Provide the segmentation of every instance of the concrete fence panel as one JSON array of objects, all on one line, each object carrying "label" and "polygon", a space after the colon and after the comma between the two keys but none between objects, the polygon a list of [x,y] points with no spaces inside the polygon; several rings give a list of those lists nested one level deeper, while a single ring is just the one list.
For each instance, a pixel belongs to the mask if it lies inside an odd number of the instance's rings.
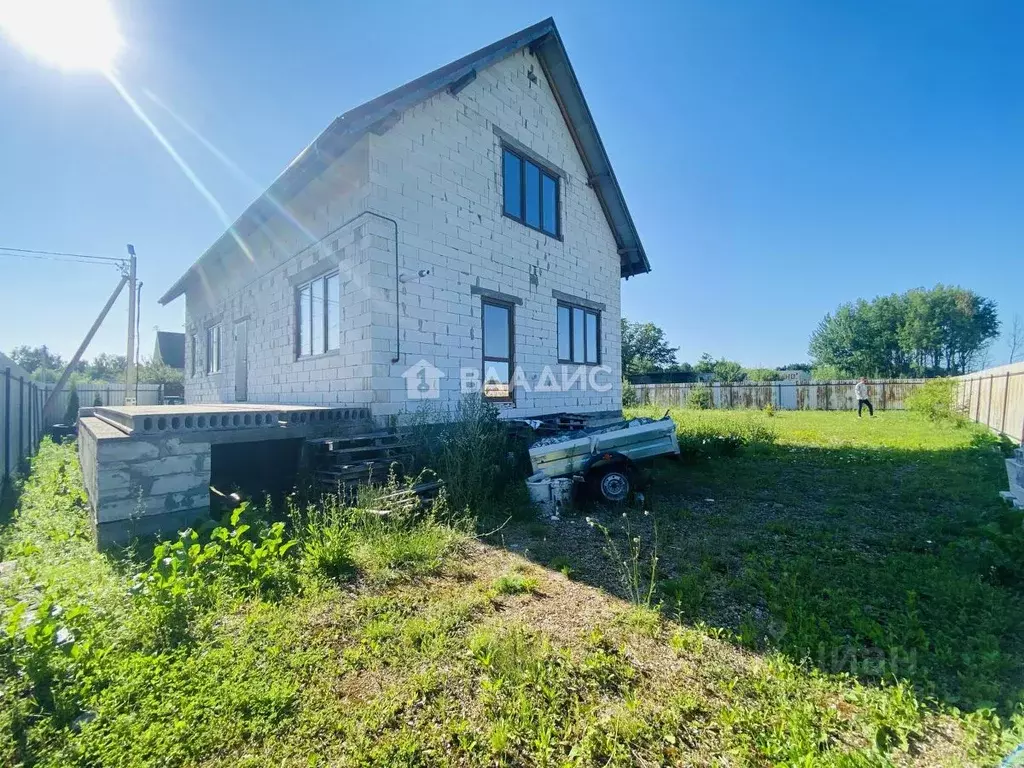
[{"label": "concrete fence panel", "polygon": [[0,489],[7,485],[13,473],[17,471],[20,462],[25,458],[34,454],[43,431],[42,408],[44,397],[40,386],[30,381],[27,373],[6,356],[0,353]]},{"label": "concrete fence panel", "polygon": [[[698,387],[706,387],[711,390],[714,407],[725,409],[745,408],[761,409],[770,404],[779,410],[857,410],[857,401],[854,390],[857,380],[799,382],[789,381],[762,382],[637,384],[633,385],[641,404],[668,407],[685,406],[691,391]],[[906,397],[923,383],[924,379],[876,379],[868,381],[869,397],[877,410],[904,410]]]}]

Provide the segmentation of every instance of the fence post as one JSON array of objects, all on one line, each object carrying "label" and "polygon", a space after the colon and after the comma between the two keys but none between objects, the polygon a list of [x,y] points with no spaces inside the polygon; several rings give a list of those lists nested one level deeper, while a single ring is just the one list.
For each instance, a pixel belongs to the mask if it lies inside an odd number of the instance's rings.
[{"label": "fence post", "polygon": [[19,398],[18,419],[19,423],[18,438],[18,459],[20,460],[25,449],[24,436],[24,420],[25,398],[24,376],[19,376]]},{"label": "fence post", "polygon": [[1005,434],[1006,413],[1008,405],[1008,398],[1010,375],[1008,370],[1005,375],[1004,384],[1004,395],[1001,415],[1000,434]]},{"label": "fence post", "polygon": [[4,380],[4,435],[3,439],[4,451],[4,474],[2,479],[6,481],[10,473],[10,399],[11,391],[10,384],[11,372],[9,367],[5,369]]}]

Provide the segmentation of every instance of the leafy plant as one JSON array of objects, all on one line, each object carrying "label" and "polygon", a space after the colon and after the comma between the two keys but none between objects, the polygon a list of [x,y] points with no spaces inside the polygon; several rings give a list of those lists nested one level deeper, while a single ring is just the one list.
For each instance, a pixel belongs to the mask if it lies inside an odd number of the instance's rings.
[{"label": "leafy plant", "polygon": [[706,410],[714,408],[712,389],[706,385],[700,384],[692,386],[687,395],[687,407],[696,410]]},{"label": "leafy plant", "polygon": [[279,595],[293,585],[294,575],[285,562],[289,551],[297,544],[296,540],[285,538],[285,523],[280,520],[269,525],[260,524],[251,536],[252,526],[241,522],[241,518],[248,508],[250,502],[244,502],[232,512],[230,519],[231,529],[222,526],[212,530],[210,543],[204,549],[213,551],[214,556],[219,555],[220,563],[230,582],[247,594]]},{"label": "leafy plant", "polygon": [[906,408],[910,411],[926,418],[931,421],[950,421],[960,425],[966,422],[965,416],[958,407],[955,399],[957,384],[955,380],[946,378],[930,379],[911,392],[905,399]]},{"label": "leafy plant", "polygon": [[626,378],[622,378],[622,403],[623,407],[629,407],[639,405],[639,395],[634,385],[629,382]]},{"label": "leafy plant", "polygon": [[78,414],[80,407],[79,398],[76,386],[72,384],[69,391],[69,398],[64,417],[64,423],[69,424],[76,424],[78,420]]},{"label": "leafy plant", "polygon": [[[587,524],[601,531],[605,539],[604,553],[617,574],[629,600],[638,606],[651,607],[657,585],[658,553],[658,528],[656,519],[651,516],[650,512],[645,510],[641,515],[645,518],[651,518],[652,528],[652,537],[649,545],[644,545],[636,525],[631,520],[628,512],[621,512],[621,526],[617,536],[609,527],[590,517],[586,517]],[[623,540],[621,545],[617,540],[620,536]]]}]

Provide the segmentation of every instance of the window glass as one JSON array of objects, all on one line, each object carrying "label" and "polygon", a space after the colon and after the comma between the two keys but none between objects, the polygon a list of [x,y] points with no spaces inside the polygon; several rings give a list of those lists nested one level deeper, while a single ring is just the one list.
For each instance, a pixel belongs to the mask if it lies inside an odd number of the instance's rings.
[{"label": "window glass", "polygon": [[510,358],[509,321],[509,308],[491,304],[483,304],[483,330],[484,336],[483,343],[484,357]]},{"label": "window glass", "polygon": [[521,189],[521,161],[517,156],[505,150],[503,163],[504,201],[504,207],[505,213],[516,218],[522,218]]},{"label": "window glass", "polygon": [[573,349],[572,362],[581,363],[585,362],[584,357],[584,310],[575,306],[573,310]]},{"label": "window glass", "polygon": [[311,284],[311,342],[312,354],[321,354],[324,350],[324,279],[318,279]]},{"label": "window glass", "polygon": [[586,312],[586,363],[598,363],[598,321],[596,313]]},{"label": "window glass", "polygon": [[524,182],[525,186],[525,223],[533,227],[540,228],[540,172],[536,165],[526,161]]},{"label": "window glass", "polygon": [[326,279],[326,289],[325,293],[327,334],[326,348],[330,350],[340,349],[340,283],[338,274],[331,274]]},{"label": "window glass", "polygon": [[543,174],[542,179],[542,205],[543,217],[542,228],[550,234],[557,235],[557,182],[551,177]]},{"label": "window glass", "polygon": [[299,311],[298,315],[299,329],[299,355],[308,355],[312,354],[311,324],[311,307],[310,303],[311,289],[309,285],[305,285],[299,292]]},{"label": "window glass", "polygon": [[207,329],[207,363],[206,367],[207,373],[215,373],[220,371],[220,326],[216,325]]},{"label": "window glass", "polygon": [[485,361],[484,366],[483,393],[486,397],[497,398],[509,397],[509,362]]},{"label": "window glass", "polygon": [[558,306],[557,311],[558,356],[558,360],[570,360],[570,309],[565,306]]}]

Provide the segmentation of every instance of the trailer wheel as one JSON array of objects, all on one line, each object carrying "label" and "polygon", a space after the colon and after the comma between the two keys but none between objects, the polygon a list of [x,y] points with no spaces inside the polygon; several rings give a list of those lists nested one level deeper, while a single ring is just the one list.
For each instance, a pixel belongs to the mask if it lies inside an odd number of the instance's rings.
[{"label": "trailer wheel", "polygon": [[589,477],[592,495],[612,504],[621,504],[627,500],[632,489],[632,483],[628,466],[619,464],[605,468],[598,469]]}]

